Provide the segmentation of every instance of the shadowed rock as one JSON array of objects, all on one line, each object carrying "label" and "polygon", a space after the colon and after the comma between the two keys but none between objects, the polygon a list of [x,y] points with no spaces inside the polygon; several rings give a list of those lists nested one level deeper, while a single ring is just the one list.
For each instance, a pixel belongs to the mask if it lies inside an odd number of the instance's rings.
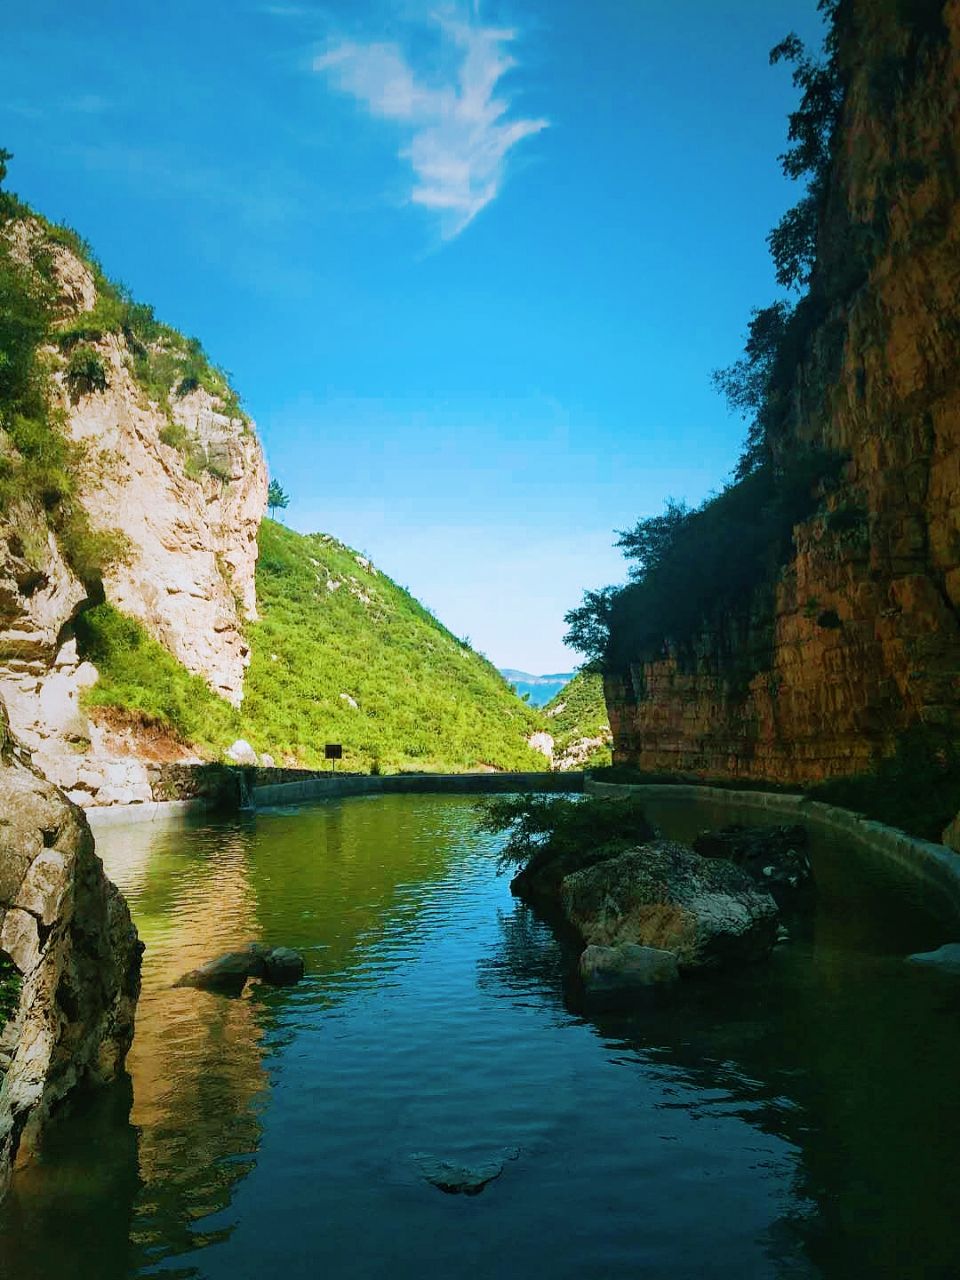
[{"label": "shadowed rock", "polygon": [[252,978],[261,979],[278,986],[296,984],[304,975],[304,963],[302,957],[290,948],[270,949],[255,942],[242,950],[226,952],[180,978],[175,987],[190,987],[235,998],[241,995],[247,981]]},{"label": "shadowed rock", "polygon": [[677,957],[673,952],[629,943],[624,943],[614,946],[588,946],[580,956],[579,969],[587,996],[602,997],[631,993],[643,988],[666,985],[676,981],[679,976]]},{"label": "shadowed rock", "polygon": [[693,850],[704,857],[726,859],[744,870],[785,909],[802,905],[812,897],[813,889],[812,867],[807,852],[809,837],[803,825],[746,826],[734,824],[713,832],[703,832],[693,842]]},{"label": "shadowed rock", "polygon": [[726,860],[703,858],[685,846],[665,840],[657,840],[565,877],[560,891],[564,914],[587,944],[610,947],[625,943],[674,952],[681,971],[716,968],[728,964],[755,961],[769,954],[777,937],[778,907],[771,895],[760,892],[747,873]]},{"label": "shadowed rock", "polygon": [[124,899],[105,875],[84,815],[62,793],[35,773],[8,730],[4,706],[0,703],[0,946],[8,992],[0,1019],[0,1191],[5,1190],[12,1164],[35,1144],[53,1110],[76,1088],[110,1081],[120,1073],[133,1036],[142,949]]}]

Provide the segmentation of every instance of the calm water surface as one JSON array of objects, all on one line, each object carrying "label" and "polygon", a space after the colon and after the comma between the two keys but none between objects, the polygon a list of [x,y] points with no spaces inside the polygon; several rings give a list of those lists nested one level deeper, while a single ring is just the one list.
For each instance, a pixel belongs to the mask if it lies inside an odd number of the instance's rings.
[{"label": "calm water surface", "polygon": [[[816,916],[763,966],[730,976],[691,982],[629,1014],[584,1016],[555,941],[495,873],[496,839],[474,832],[471,800],[455,797],[389,796],[349,799],[195,828],[132,827],[103,833],[98,844],[109,871],[127,895],[148,951],[129,1081],[80,1106],[53,1131],[41,1160],[20,1173],[0,1214],[0,1274],[13,1280],[125,1280],[129,1277],[201,1278],[442,1277],[888,1277],[940,1280],[960,1275],[956,1165],[960,1142],[960,985],[902,962],[904,954],[948,941],[950,929],[926,914],[909,887],[848,848],[816,848],[820,897]],[[181,974],[221,951],[255,939],[295,947],[305,955],[308,978],[296,988],[275,990],[253,984],[239,1001],[170,986]],[[425,1183],[410,1157],[415,1151],[478,1164],[512,1146],[521,1153],[479,1197],[447,1196]],[[731,818],[669,805],[652,816],[679,837]]]}]

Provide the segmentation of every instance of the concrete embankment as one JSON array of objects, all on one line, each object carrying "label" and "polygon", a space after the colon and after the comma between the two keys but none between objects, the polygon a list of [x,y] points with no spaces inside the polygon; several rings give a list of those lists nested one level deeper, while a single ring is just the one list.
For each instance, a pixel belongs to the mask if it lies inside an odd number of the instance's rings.
[{"label": "concrete embankment", "polygon": [[[253,784],[246,793],[247,802],[252,810],[349,796],[390,794],[463,794],[474,795],[523,792],[583,792],[585,776],[582,772],[532,772],[525,773],[358,775],[333,773],[299,779]],[[224,810],[223,802],[201,796],[193,798],[87,810],[88,821],[95,831],[110,826],[154,821],[191,820],[205,813]]]},{"label": "concrete embankment", "polygon": [[587,777],[583,790],[589,795],[610,797],[631,793],[659,802],[680,803],[700,802],[742,811],[755,811],[760,819],[768,821],[794,821],[852,840],[904,869],[925,885],[942,906],[954,914],[960,914],[960,856],[945,846],[920,839],[851,811],[808,799],[802,795],[731,789],[689,784],[615,784],[595,782]]}]

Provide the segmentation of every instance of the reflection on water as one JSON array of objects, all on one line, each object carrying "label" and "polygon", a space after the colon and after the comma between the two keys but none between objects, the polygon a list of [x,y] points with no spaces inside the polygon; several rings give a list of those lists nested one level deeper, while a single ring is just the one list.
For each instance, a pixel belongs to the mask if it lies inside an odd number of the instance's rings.
[{"label": "reflection on water", "polygon": [[[109,870],[127,894],[147,949],[137,1036],[129,1062],[133,1101],[123,1087],[100,1094],[54,1130],[41,1162],[21,1172],[0,1215],[0,1274],[23,1280],[120,1280],[141,1275],[231,1280],[246,1277],[605,1276],[695,1277],[945,1277],[957,1275],[953,1166],[960,1128],[953,1074],[960,1047],[960,987],[902,962],[903,954],[947,940],[905,884],[852,851],[819,844],[814,853],[821,894],[816,915],[765,965],[717,980],[690,981],[628,1013],[585,1016],[556,939],[493,873],[496,841],[473,830],[471,802],[461,797],[389,796],[351,799],[196,829],[112,829],[99,842]],[[308,978],[295,989],[258,988],[236,1002],[170,984],[217,952],[254,940],[295,947],[305,955]],[[478,1199],[446,1197],[424,1183],[409,1156],[417,1150],[472,1164],[512,1145],[522,1154]],[[673,805],[652,815],[671,835],[688,836],[714,816]]]}]

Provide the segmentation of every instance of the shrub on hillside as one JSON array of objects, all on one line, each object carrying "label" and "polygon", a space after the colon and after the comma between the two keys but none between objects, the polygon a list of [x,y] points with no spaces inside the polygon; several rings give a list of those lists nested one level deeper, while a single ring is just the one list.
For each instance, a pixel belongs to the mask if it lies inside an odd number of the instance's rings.
[{"label": "shrub on hillside", "polygon": [[76,395],[92,394],[105,391],[109,386],[105,364],[93,346],[81,344],[72,348],[67,363],[65,376],[71,392]]}]

